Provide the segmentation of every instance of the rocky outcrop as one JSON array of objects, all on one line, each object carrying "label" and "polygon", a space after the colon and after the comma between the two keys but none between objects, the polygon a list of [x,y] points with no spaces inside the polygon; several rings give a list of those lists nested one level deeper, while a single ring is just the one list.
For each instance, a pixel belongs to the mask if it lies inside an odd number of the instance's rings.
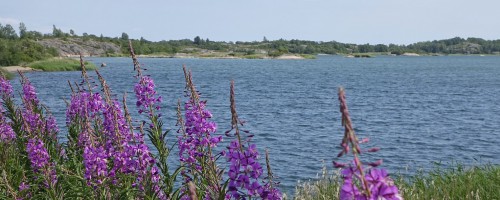
[{"label": "rocky outcrop", "polygon": [[72,57],[79,56],[80,53],[86,56],[105,56],[116,53],[120,53],[120,46],[110,42],[103,42],[92,40],[84,40],[80,38],[67,38],[63,39],[59,38],[52,39],[45,39],[37,41],[40,44],[46,47],[51,48],[55,48],[59,52],[59,56],[64,57]]}]

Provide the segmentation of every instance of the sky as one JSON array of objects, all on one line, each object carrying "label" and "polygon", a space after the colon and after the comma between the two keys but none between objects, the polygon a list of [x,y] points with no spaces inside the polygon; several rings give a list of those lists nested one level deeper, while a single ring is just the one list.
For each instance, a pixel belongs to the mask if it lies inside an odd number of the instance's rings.
[{"label": "sky", "polygon": [[123,32],[136,39],[143,37],[149,41],[192,39],[197,36],[215,41],[261,41],[265,37],[270,40],[283,39],[296,39],[316,41],[334,41],[359,44],[409,44],[421,41],[428,41],[458,37],[478,37],[491,40],[500,38],[500,0],[494,0],[288,0],[119,0],[0,0],[0,24],[10,24],[17,29],[20,22],[24,22],[28,29],[51,34],[53,25],[67,33],[71,28],[78,35],[85,33],[119,38]]}]

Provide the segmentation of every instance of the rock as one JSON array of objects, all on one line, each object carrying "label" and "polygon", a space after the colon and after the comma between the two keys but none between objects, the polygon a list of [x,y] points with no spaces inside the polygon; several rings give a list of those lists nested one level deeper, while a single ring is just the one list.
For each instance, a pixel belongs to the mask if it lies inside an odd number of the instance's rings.
[{"label": "rock", "polygon": [[40,44],[44,46],[50,48],[54,48],[58,50],[59,56],[64,57],[79,57],[80,53],[86,56],[105,56],[109,53],[116,53],[121,51],[120,46],[110,42],[101,42],[92,40],[88,40],[84,41],[83,39],[79,38],[68,38],[64,40],[59,38],[52,39],[45,39],[37,41]]}]

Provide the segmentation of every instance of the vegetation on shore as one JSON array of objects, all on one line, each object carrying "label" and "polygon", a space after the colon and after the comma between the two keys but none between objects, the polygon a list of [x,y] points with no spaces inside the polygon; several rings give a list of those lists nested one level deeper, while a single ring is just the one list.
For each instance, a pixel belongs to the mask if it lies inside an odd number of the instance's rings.
[{"label": "vegetation on shore", "polygon": [[[82,69],[79,61],[75,59],[67,58],[52,58],[50,59],[43,60],[39,61],[36,61],[27,65],[29,67],[49,72],[52,71],[81,71]],[[91,62],[85,61],[84,63],[86,67],[87,70],[93,70],[96,68],[95,64]]]},{"label": "vegetation on shore", "polygon": [[[466,168],[461,165],[457,165],[444,169],[437,166],[431,171],[427,173],[421,172],[409,178],[401,176],[395,179],[395,184],[398,185],[399,191],[404,199],[418,200],[439,199],[500,199],[500,166],[496,165],[488,165]],[[333,172],[327,171],[326,166],[317,179],[298,184],[296,188],[294,199],[301,200],[330,200],[339,199],[340,190],[342,181],[342,176],[338,170]]]},{"label": "vegetation on shore", "polygon": [[[291,54],[301,56],[305,58],[312,58],[312,55],[323,54],[363,55],[364,53],[402,55],[406,53],[414,53],[428,55],[475,54],[493,54],[500,55],[500,40],[488,40],[470,37],[465,39],[458,37],[448,39],[420,42],[407,45],[391,44],[357,44],[328,41],[323,42],[302,40],[269,40],[265,37],[260,41],[245,42],[241,41],[215,41],[197,36],[192,39],[150,41],[145,38],[131,39],[126,32],[117,37],[112,37],[85,33],[78,35],[72,30],[65,32],[53,25],[53,33],[43,33],[36,31],[29,31],[23,23],[19,23],[18,33],[11,24],[0,25],[0,66],[19,65],[56,56],[76,55],[80,54],[83,47],[93,49],[88,55],[97,56],[108,56],[112,57],[128,55],[128,40],[132,41],[138,55],[150,55],[154,57],[189,57],[212,58],[240,58],[253,59],[274,58],[286,54]],[[78,48],[66,48],[70,45]],[[63,47],[65,52],[62,52]]]}]

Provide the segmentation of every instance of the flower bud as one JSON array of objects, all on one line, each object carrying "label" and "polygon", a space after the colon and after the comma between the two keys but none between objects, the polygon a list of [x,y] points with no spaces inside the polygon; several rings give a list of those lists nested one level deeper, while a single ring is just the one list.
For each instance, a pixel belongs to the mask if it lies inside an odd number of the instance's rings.
[{"label": "flower bud", "polygon": [[333,161],[333,166],[336,168],[342,168],[346,167],[346,164]]},{"label": "flower bud", "polygon": [[382,164],[383,162],[383,160],[377,160],[377,161],[370,163],[367,164],[371,166],[373,167],[376,167]]}]

